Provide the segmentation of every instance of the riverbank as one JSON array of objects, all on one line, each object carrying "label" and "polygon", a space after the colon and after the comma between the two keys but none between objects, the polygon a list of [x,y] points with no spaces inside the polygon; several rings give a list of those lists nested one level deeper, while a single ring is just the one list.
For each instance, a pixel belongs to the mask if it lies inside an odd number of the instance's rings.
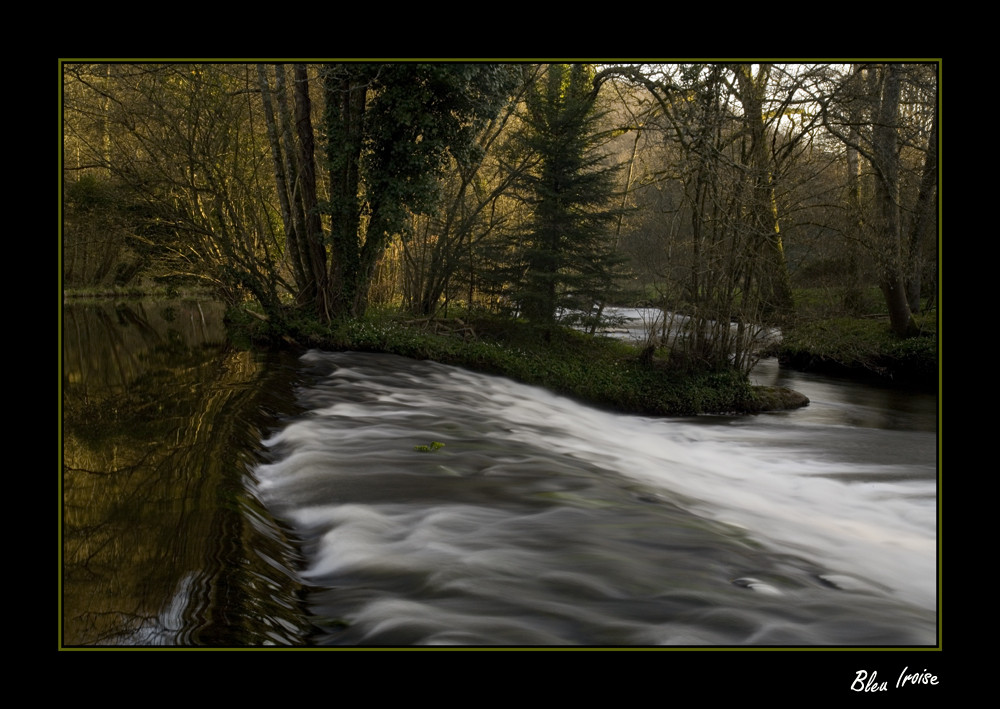
[{"label": "riverbank", "polygon": [[276,338],[267,336],[266,323],[245,315],[234,315],[231,322],[259,344],[264,340],[306,348],[391,353],[422,360],[432,360],[539,386],[592,405],[619,412],[661,416],[686,416],[704,414],[755,413],[767,410],[795,408],[809,403],[805,397],[787,389],[751,386],[747,377],[733,370],[711,371],[680,368],[657,356],[644,356],[638,347],[623,341],[590,336],[568,328],[555,327],[546,333],[525,324],[505,319],[434,319],[406,320],[394,315],[343,323],[328,331],[312,323],[283,333]]},{"label": "riverbank", "polygon": [[[761,380],[802,390],[815,402],[789,416],[670,418],[614,415],[519,383],[409,359],[322,351],[296,362],[293,349],[265,357],[227,345],[219,302],[71,302],[62,313],[61,373],[63,604],[61,643],[76,646],[180,646],[500,644],[613,645],[914,645],[935,643],[935,524],[937,403],[932,397],[779,372],[771,359]],[[226,598],[227,613],[212,613],[217,598]],[[147,609],[144,623],[135,622],[135,608]]]},{"label": "riverbank", "polygon": [[781,365],[799,370],[876,379],[930,390],[937,387],[939,380],[937,322],[937,312],[931,312],[916,317],[921,333],[916,337],[898,338],[890,331],[887,317],[873,318],[830,318],[805,322],[784,329],[782,342],[774,346],[769,353],[777,357]]}]

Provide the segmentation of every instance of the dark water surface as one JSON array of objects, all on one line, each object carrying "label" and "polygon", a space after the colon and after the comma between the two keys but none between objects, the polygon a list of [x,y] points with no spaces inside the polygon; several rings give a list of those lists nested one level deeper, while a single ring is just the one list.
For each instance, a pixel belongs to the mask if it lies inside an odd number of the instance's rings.
[{"label": "dark water surface", "polygon": [[661,419],[611,414],[504,379],[387,355],[311,352],[300,358],[260,357],[228,350],[203,306],[173,304],[164,318],[162,305],[66,308],[64,327],[63,629],[67,645],[280,645],[895,646],[934,645],[937,635],[937,553],[936,398],[783,371],[767,361],[753,374],[758,383],[791,385],[813,399],[807,409],[759,416]]},{"label": "dark water surface", "polygon": [[142,303],[65,306],[63,315],[61,597],[63,642],[67,645],[183,645],[302,644],[310,628],[298,609],[294,549],[266,509],[246,489],[247,473],[260,463],[260,438],[279,410],[289,411],[293,370],[253,355],[226,348],[221,306],[211,302]]}]

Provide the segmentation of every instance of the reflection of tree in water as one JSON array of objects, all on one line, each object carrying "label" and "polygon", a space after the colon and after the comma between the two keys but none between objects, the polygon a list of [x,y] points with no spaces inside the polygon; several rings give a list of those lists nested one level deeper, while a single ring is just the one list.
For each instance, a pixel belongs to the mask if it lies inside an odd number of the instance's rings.
[{"label": "reflection of tree in water", "polygon": [[226,341],[222,304],[191,301],[178,301],[167,305],[138,302],[114,304],[109,303],[65,308],[63,318],[63,368],[64,384],[76,387],[95,387],[103,391],[112,386],[126,386],[150,366],[158,366],[154,356],[165,348],[179,354],[181,350],[206,346],[216,347]]},{"label": "reflection of tree in water", "polygon": [[[66,320],[63,401],[63,598],[64,642],[69,645],[114,644],[242,644],[295,642],[295,621],[281,627],[276,619],[287,618],[294,589],[290,575],[279,574],[260,558],[287,559],[288,545],[276,528],[260,533],[247,519],[270,524],[267,516],[246,492],[244,476],[260,438],[256,415],[263,382],[261,363],[252,355],[187,340],[179,327],[161,328],[130,308],[120,317],[109,317],[108,309],[73,308]],[[276,605],[265,612],[251,607],[262,603]],[[258,586],[252,597],[247,593],[252,584]]]}]

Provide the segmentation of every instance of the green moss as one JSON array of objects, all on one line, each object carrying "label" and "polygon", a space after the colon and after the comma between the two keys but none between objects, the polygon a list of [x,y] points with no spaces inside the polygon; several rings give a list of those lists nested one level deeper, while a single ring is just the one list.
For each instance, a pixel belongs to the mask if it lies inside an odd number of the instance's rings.
[{"label": "green moss", "polygon": [[538,329],[526,323],[506,319],[472,318],[409,322],[403,316],[375,312],[371,317],[322,328],[313,321],[288,319],[279,326],[251,317],[238,318],[241,326],[253,329],[255,342],[277,344],[293,342],[304,347],[391,353],[419,359],[429,359],[486,373],[502,375],[612,410],[651,415],[686,415],[760,410],[760,405],[746,377],[734,371],[714,371],[675,367],[664,357],[642,358],[639,349],[619,340],[590,336],[564,327]]},{"label": "green moss", "polygon": [[916,317],[921,332],[915,337],[900,338],[892,333],[887,318],[833,318],[804,322],[785,330],[783,341],[774,351],[782,364],[802,369],[864,373],[895,381],[929,386],[937,383],[938,342],[935,313]]}]

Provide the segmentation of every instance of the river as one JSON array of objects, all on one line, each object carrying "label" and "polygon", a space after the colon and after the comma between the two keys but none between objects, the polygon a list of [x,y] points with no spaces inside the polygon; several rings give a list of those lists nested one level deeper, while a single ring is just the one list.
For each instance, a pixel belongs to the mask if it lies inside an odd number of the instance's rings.
[{"label": "river", "polygon": [[206,303],[70,306],[63,309],[62,640],[68,646],[279,646],[932,647],[938,640],[938,541],[937,398],[933,395],[781,370],[769,359],[752,372],[755,382],[793,387],[812,399],[806,408],[777,413],[669,419],[612,414],[511,380],[389,355],[310,351],[299,358],[233,351]]}]

